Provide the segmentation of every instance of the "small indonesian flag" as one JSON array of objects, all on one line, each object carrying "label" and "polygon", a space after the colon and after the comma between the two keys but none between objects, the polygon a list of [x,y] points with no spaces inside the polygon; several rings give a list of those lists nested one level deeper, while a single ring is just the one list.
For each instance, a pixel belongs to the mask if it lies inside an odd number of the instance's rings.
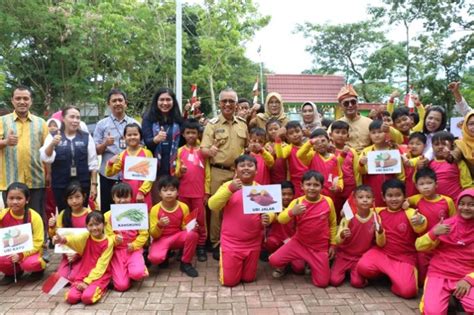
[{"label": "small indonesian flag", "polygon": [[189,213],[184,219],[184,224],[185,222],[186,229],[188,232],[193,230],[196,226],[197,222],[197,218],[199,210],[200,209],[195,209]]},{"label": "small indonesian flag", "polygon": [[337,166],[338,165],[334,165],[334,167],[333,167],[329,170],[328,179],[327,179],[330,184],[333,185],[338,182],[339,176],[339,172]]},{"label": "small indonesian flag", "polygon": [[408,107],[410,112],[414,112],[414,108],[415,106],[412,97],[413,94],[414,96],[413,86],[411,86],[408,94],[405,95],[405,97],[404,101],[406,106]]},{"label": "small indonesian flag", "polygon": [[42,291],[50,295],[55,295],[63,288],[69,283],[69,280],[59,275],[59,273],[55,272],[53,272],[44,283],[42,287]]},{"label": "small indonesian flag", "polygon": [[196,84],[192,84],[191,88],[192,96],[191,100],[191,104],[194,104],[197,100],[197,86]]},{"label": "small indonesian flag", "polygon": [[259,82],[258,77],[257,75],[256,81],[253,87],[252,91],[254,98],[253,100],[254,104],[258,102],[259,90]]},{"label": "small indonesian flag", "polygon": [[356,201],[355,200],[354,195],[352,192],[351,194],[344,204],[342,210],[344,216],[347,220],[351,220],[354,216],[354,215],[357,211]]}]

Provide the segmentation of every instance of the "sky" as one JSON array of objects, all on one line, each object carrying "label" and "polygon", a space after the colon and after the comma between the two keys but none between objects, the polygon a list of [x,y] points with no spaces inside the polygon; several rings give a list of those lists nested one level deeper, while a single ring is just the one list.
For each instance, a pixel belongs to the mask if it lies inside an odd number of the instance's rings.
[{"label": "sky", "polygon": [[[317,0],[253,0],[258,4],[261,15],[271,15],[271,22],[257,33],[253,40],[246,45],[246,56],[259,63],[260,59],[257,50],[261,44],[261,58],[266,68],[278,74],[298,74],[312,66],[312,56],[304,50],[310,43],[310,39],[305,39],[301,33],[295,33],[296,25],[303,22],[338,24],[357,22],[367,19],[367,4],[376,5],[380,2],[376,0],[331,0],[327,1]],[[387,32],[387,38],[401,42],[405,36],[402,28],[392,26]]]}]

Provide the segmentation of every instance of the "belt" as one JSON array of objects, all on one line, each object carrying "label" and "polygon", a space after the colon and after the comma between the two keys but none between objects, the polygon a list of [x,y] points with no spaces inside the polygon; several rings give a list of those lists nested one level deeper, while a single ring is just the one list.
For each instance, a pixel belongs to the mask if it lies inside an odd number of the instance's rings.
[{"label": "belt", "polygon": [[211,163],[210,166],[216,168],[229,171],[234,171],[234,167],[231,166],[231,167],[226,166],[221,164],[215,163]]}]

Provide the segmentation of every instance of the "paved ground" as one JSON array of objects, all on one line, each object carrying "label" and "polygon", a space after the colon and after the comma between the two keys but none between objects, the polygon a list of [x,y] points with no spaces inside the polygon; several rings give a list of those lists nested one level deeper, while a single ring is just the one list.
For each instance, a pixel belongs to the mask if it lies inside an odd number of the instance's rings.
[{"label": "paved ground", "polygon": [[[63,301],[64,291],[56,296],[50,296],[41,292],[42,280],[31,284],[24,278],[15,285],[0,288],[0,314],[125,314],[240,314],[293,314],[316,313],[363,314],[417,314],[419,299],[407,300],[396,297],[389,290],[387,283],[379,283],[365,289],[355,289],[346,284],[338,288],[330,287],[323,289],[315,287],[311,284],[309,276],[287,275],[283,280],[274,280],[271,276],[271,271],[266,263],[261,263],[256,282],[231,288],[226,288],[219,285],[217,275],[218,263],[211,258],[207,263],[197,263],[200,276],[194,279],[187,277],[180,272],[178,263],[171,260],[170,269],[159,269],[153,266],[150,270],[150,277],[140,283],[135,283],[128,292],[122,293],[111,291],[98,304],[87,307],[81,304],[70,306]],[[59,259],[56,256],[48,267],[47,274],[55,269]]]}]

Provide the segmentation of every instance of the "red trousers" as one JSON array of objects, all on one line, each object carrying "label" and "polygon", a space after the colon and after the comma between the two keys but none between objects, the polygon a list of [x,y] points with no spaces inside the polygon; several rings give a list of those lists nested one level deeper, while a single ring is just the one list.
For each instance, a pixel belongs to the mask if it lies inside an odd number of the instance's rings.
[{"label": "red trousers", "polygon": [[66,294],[66,301],[70,304],[76,304],[82,301],[83,304],[93,304],[100,300],[100,299],[105,293],[111,277],[109,272],[106,272],[102,277],[94,281],[83,291],[78,290],[76,286],[77,282],[72,284],[70,290]]},{"label": "red trousers", "polygon": [[366,286],[367,281],[361,277],[361,275],[357,272],[356,267],[358,261],[352,257],[348,257],[341,253],[337,253],[337,255],[332,266],[331,271],[330,280],[330,284],[337,287],[343,283],[345,279],[346,272],[350,271],[350,282],[351,286],[358,288],[362,288]]},{"label": "red trousers", "polygon": [[81,257],[79,257],[74,261],[70,264],[69,262],[66,255],[63,255],[57,270],[58,274],[65,278],[70,280],[75,278],[77,272],[80,267]]},{"label": "red trousers", "polygon": [[148,276],[148,271],[145,265],[143,254],[143,249],[140,249],[129,252],[127,248],[114,248],[114,252],[110,264],[113,284],[116,291],[122,292],[128,290],[131,285],[131,280],[138,281]]},{"label": "red trousers", "polygon": [[418,279],[418,285],[420,288],[424,286],[425,280],[427,273],[429,263],[432,257],[432,253],[421,252],[417,252],[417,259]]},{"label": "red trousers", "polygon": [[297,240],[293,238],[290,241],[281,247],[269,257],[269,264],[276,268],[284,268],[289,263],[296,260],[303,260],[310,265],[313,285],[320,287],[328,287],[330,276],[330,271],[328,255],[328,251],[318,251],[304,245]]},{"label": "red trousers", "polygon": [[417,277],[417,271],[416,267],[408,263],[396,260],[389,257],[379,248],[372,248],[362,256],[357,265],[357,270],[360,275],[365,278],[375,278],[382,274],[388,275],[392,283],[391,291],[396,295],[405,298],[411,298],[416,297],[418,288]]},{"label": "red trousers", "polygon": [[204,203],[204,198],[195,198],[179,197],[178,199],[182,202],[189,206],[190,211],[198,211],[197,222],[199,226],[198,231],[199,237],[197,245],[202,246],[206,245],[207,233],[207,228],[206,211]]},{"label": "red trousers", "polygon": [[[46,264],[39,253],[37,253],[23,259],[23,260],[15,265],[17,273],[21,271],[30,272],[37,272],[46,269]],[[7,276],[14,276],[14,267],[12,262],[9,256],[2,256],[0,259],[0,272],[4,273]]]},{"label": "red trousers", "polygon": [[255,280],[257,272],[258,262],[260,254],[260,250],[227,250],[221,248],[221,252],[219,266],[219,272],[220,282],[222,285],[231,287],[235,286],[241,282],[251,282]]},{"label": "red trousers", "polygon": [[194,231],[188,232],[184,230],[169,236],[163,236],[153,241],[151,245],[150,245],[148,258],[152,264],[161,264],[166,258],[169,250],[183,249],[183,253],[181,261],[185,263],[191,263],[193,257],[195,252],[199,236],[197,232]]},{"label": "red trousers", "polygon": [[[268,236],[266,241],[263,246],[270,254],[276,251],[282,246],[285,244],[283,240],[279,237],[275,235],[271,235],[269,236]],[[293,272],[299,274],[303,274],[305,270],[305,264],[304,260],[295,260],[290,263]]]},{"label": "red trousers", "polygon": [[[424,294],[420,303],[420,313],[427,315],[447,314],[448,305],[451,294],[455,291],[457,281],[435,276],[427,276],[424,289]],[[471,287],[467,294],[460,299],[461,304],[466,312],[472,314],[474,311],[474,289]]]}]

